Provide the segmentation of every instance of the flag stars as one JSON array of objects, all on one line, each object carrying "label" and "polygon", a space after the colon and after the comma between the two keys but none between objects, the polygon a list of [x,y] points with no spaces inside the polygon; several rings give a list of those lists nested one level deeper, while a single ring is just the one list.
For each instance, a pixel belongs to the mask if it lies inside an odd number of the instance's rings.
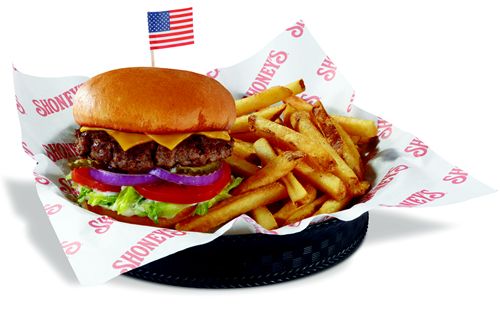
[{"label": "flag stars", "polygon": [[161,12],[148,12],[148,22],[149,32],[161,32],[170,30],[170,15],[168,11],[165,11]]}]

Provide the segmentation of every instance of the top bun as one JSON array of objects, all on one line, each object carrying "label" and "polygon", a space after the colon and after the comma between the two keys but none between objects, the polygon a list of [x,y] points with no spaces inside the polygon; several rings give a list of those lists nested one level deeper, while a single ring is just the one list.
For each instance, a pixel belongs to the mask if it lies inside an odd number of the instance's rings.
[{"label": "top bun", "polygon": [[99,127],[121,131],[160,134],[173,133],[228,130],[232,125],[236,117],[236,111],[233,96],[218,81],[203,75],[192,72],[180,70],[149,67],[135,67],[112,70],[98,75],[85,82],[79,89],[75,97],[73,113],[76,122],[82,126]]}]

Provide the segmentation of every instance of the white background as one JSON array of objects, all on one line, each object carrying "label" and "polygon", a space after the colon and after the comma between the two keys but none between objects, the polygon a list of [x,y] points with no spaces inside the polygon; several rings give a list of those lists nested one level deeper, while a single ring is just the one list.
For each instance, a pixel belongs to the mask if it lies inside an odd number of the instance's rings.
[{"label": "white background", "polygon": [[0,197],[3,219],[0,226],[1,308],[13,303],[18,307],[69,309],[160,307],[235,309],[257,308],[276,309],[301,307],[410,309],[457,308],[498,309],[500,305],[498,294],[500,278],[500,213],[498,193],[463,203],[435,208],[377,210],[370,213],[370,228],[362,247],[349,259],[336,267],[304,279],[267,287],[232,290],[205,290],[171,287],[120,277],[103,285],[86,287],[79,285],[60,247],[36,194],[32,177],[33,161],[22,152],[11,72],[13,63],[22,72],[39,76],[92,75],[112,68],[150,64],[147,34],[146,11],[180,8],[193,3],[195,15],[195,46],[157,51],[157,64],[206,72],[213,68],[229,66],[250,56],[298,19],[303,19],[313,35],[356,89],[355,103],[419,137],[445,158],[493,188],[500,189],[498,154],[500,83],[499,11],[493,1],[373,1],[143,1],[37,1],[17,0],[0,3],[1,56],[0,61],[1,142]]}]

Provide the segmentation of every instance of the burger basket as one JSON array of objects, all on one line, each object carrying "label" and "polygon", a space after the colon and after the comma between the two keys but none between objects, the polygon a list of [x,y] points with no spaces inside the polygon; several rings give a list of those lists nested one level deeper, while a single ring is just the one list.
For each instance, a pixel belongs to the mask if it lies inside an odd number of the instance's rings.
[{"label": "burger basket", "polygon": [[[68,171],[65,152],[71,152],[76,127],[70,104],[49,113],[39,106],[44,102],[70,100],[79,86],[89,78],[82,76],[51,78],[34,77],[14,70],[14,83],[21,127],[23,150],[37,162],[34,173],[38,195],[64,251],[80,283],[88,285],[103,283],[121,275],[172,285],[213,288],[245,287],[276,283],[309,275],[341,262],[359,247],[367,231],[369,210],[384,207],[407,207],[436,206],[462,201],[495,191],[457,167],[448,163],[416,137],[395,127],[392,123],[365,111],[353,104],[354,92],[347,80],[338,72],[335,64],[322,50],[301,21],[291,26],[255,55],[231,67],[211,69],[206,75],[220,81],[236,99],[275,85],[285,85],[300,78],[304,80],[307,89],[299,96],[306,101],[321,100],[329,112],[375,121],[378,126],[378,153],[369,163],[373,175],[370,191],[351,207],[333,214],[318,215],[268,232],[247,216],[243,215],[225,224],[212,233],[182,232],[149,250],[133,268],[116,268],[116,263],[143,238],[158,231],[158,227],[133,225],[116,221],[106,223],[101,216],[81,208],[66,197],[71,188],[64,178]],[[261,74],[269,74],[264,80]]]},{"label": "burger basket", "polygon": [[126,275],[144,280],[179,286],[207,288],[232,288],[257,286],[277,283],[303,277],[320,271],[337,264],[352,254],[359,246],[363,240],[367,231],[369,217],[367,212],[357,219],[350,221],[342,221],[334,219],[311,225],[303,231],[298,233],[280,236],[263,234],[228,235],[222,236],[209,243],[190,248],[158,260],[128,272]]}]

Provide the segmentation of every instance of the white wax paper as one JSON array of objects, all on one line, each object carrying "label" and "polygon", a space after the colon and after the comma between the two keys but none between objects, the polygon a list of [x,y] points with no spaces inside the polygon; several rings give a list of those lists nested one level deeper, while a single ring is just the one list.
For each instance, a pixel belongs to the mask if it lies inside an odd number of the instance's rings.
[{"label": "white wax paper", "polygon": [[30,76],[14,70],[15,87],[25,152],[37,161],[34,175],[38,194],[52,225],[77,277],[82,284],[94,284],[103,283],[129,270],[190,247],[209,242],[223,234],[232,233],[254,233],[287,234],[298,232],[304,229],[311,223],[321,221],[332,216],[342,220],[353,220],[370,209],[382,207],[410,207],[435,206],[458,202],[493,192],[490,188],[477,181],[466,172],[446,162],[413,135],[400,130],[388,122],[353,105],[354,91],[300,21],[290,27],[254,56],[232,67],[212,70],[206,74],[217,79],[229,89],[236,98],[276,85],[284,85],[301,78],[305,81],[307,90],[299,96],[308,101],[321,100],[329,112],[377,121],[380,141],[378,154],[370,163],[375,175],[371,190],[358,205],[334,214],[317,216],[270,232],[260,226],[247,216],[243,215],[229,222],[214,233],[179,232],[172,230],[121,223],[81,208],[66,197],[71,188],[64,178],[68,171],[66,158],[74,156],[74,130],[78,127],[72,116],[72,99],[77,88],[87,77],[46,78]]}]

